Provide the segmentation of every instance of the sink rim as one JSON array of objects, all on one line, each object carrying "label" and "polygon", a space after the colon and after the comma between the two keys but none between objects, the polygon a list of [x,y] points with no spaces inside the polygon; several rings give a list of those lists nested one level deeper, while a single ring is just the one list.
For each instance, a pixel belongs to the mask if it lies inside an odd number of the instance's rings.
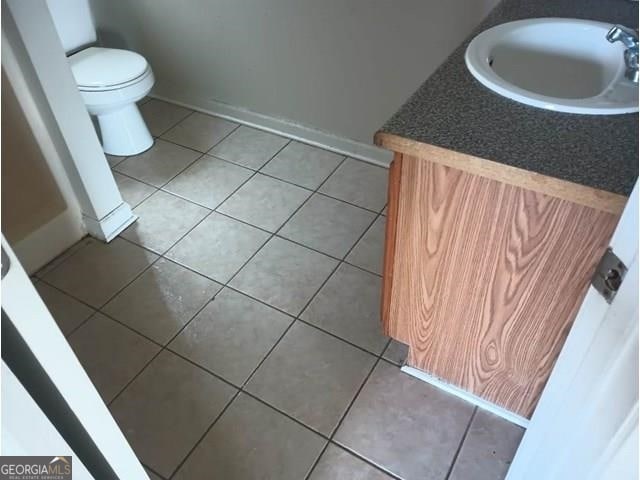
[{"label": "sink rim", "polygon": [[[481,32],[472,39],[465,52],[465,61],[467,68],[474,78],[489,89],[505,97],[523,104],[551,111],[576,114],[597,115],[612,115],[638,112],[638,87],[624,78],[625,68],[623,58],[624,48],[620,45],[615,46],[620,50],[620,67],[609,84],[597,95],[585,98],[566,98],[549,96],[522,88],[508,81],[496,73],[489,63],[489,56],[493,48],[510,44],[501,40],[507,35],[525,27],[530,26],[554,24],[570,24],[596,27],[603,30],[602,41],[606,42],[605,35],[612,25],[608,23],[581,19],[553,17],[541,17],[514,21],[497,25]],[[635,99],[633,105],[612,102],[605,97],[613,85],[622,92],[632,88],[635,92]]]}]

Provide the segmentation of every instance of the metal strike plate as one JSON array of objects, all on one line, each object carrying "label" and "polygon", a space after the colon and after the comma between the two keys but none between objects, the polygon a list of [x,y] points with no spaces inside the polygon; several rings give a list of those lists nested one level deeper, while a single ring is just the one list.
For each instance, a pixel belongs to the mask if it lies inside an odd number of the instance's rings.
[{"label": "metal strike plate", "polygon": [[597,267],[591,282],[593,286],[605,299],[610,304],[617,293],[628,269],[624,264],[609,247]]}]

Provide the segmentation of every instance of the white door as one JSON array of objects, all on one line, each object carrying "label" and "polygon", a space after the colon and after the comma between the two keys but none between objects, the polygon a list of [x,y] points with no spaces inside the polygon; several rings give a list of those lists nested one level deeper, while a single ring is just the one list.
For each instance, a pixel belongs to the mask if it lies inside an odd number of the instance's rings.
[{"label": "white door", "polygon": [[[15,427],[17,423],[8,419],[28,415],[27,407],[8,411],[4,401],[12,402],[14,396],[3,398],[2,413],[3,443],[0,450],[1,455],[59,455],[64,452],[54,451],[66,443],[94,479],[106,479],[148,480],[149,478],[90,380],[8,244],[2,235],[2,359],[16,379],[16,388],[10,391],[19,395],[17,384],[21,385],[58,432],[65,442],[51,441],[51,452],[46,453],[42,432],[50,431],[44,423],[39,423],[38,431],[20,433]],[[38,418],[30,418],[24,424],[26,428]],[[7,393],[4,382],[12,380],[3,378],[3,393]],[[29,433],[34,441],[29,443]],[[78,474],[86,470],[78,469]],[[74,474],[73,478],[83,478]]]},{"label": "white door", "polygon": [[56,457],[61,456],[72,457],[72,472],[74,480],[95,480],[68,444],[8,367],[3,361],[1,365],[2,425],[0,440],[0,454],[12,456],[47,456]]},{"label": "white door", "polygon": [[638,478],[638,220],[638,184],[636,184],[611,241],[612,250],[629,269],[611,305],[591,286],[545,388],[507,476],[507,480],[589,480],[603,479],[622,480]]}]

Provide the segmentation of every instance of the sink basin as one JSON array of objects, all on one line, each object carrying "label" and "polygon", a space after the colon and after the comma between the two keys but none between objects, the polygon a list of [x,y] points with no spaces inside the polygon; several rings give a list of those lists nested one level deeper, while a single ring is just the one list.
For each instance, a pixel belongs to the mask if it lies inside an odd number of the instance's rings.
[{"label": "sink basin", "polygon": [[609,43],[605,37],[612,25],[594,21],[557,18],[537,18],[506,23],[484,31],[473,39],[466,50],[465,59],[467,67],[474,77],[485,86],[501,95],[527,105],[550,110],[579,114],[597,114],[606,115],[638,112],[638,87],[625,78],[624,47],[621,43]]}]

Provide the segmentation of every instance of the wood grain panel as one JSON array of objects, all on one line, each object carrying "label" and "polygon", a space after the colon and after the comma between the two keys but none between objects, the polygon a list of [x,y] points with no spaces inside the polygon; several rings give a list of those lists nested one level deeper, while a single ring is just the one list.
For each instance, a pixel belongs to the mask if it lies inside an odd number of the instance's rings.
[{"label": "wood grain panel", "polygon": [[408,139],[400,136],[379,132],[375,136],[375,144],[393,151],[416,157],[429,159],[437,163],[479,176],[556,197],[599,210],[620,215],[626,203],[627,197],[552,177],[489,160]]},{"label": "wood grain panel", "polygon": [[591,275],[613,232],[618,216],[413,157],[403,156],[394,250],[393,279],[386,331],[393,337],[410,345],[409,364],[525,417],[530,416],[588,287]]},{"label": "wood grain panel", "polygon": [[402,154],[395,154],[389,169],[388,180],[387,215],[385,230],[385,236],[383,266],[382,295],[381,298],[381,311],[383,330],[385,334],[389,335],[387,328],[389,324],[389,313],[391,298],[391,289],[393,282],[393,269],[395,254],[396,230],[398,215],[399,198],[402,163]]}]

